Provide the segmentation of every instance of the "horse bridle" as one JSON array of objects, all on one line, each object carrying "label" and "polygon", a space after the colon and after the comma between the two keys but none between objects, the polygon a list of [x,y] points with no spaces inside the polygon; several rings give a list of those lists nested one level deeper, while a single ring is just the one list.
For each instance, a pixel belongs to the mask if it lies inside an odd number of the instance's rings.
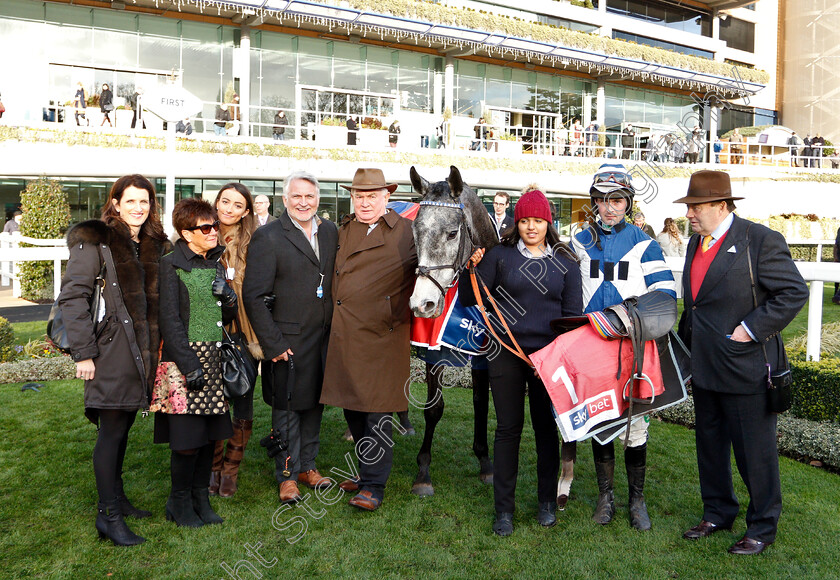
[{"label": "horse bridle", "polygon": [[[454,262],[450,265],[428,266],[418,265],[416,272],[417,277],[424,277],[430,280],[441,292],[444,297],[450,289],[458,283],[460,273],[467,264],[471,256],[475,249],[472,239],[471,230],[467,221],[464,204],[460,203],[454,203],[430,201],[420,201],[419,206],[428,206],[448,208],[458,210],[460,214],[459,232],[463,234],[459,243],[458,253]],[[444,288],[430,273],[434,270],[454,269],[454,276],[452,282]],[[465,253],[465,239],[469,245]]]}]

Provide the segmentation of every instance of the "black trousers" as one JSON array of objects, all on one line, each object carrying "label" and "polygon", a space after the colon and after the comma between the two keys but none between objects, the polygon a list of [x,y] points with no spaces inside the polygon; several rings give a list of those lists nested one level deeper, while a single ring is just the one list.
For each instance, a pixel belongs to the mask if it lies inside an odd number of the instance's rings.
[{"label": "black trousers", "polygon": [[[275,458],[275,476],[279,484],[288,479],[296,481],[299,473],[305,472],[316,468],[316,460],[319,450],[319,436],[324,405],[320,404],[311,409],[299,411],[272,408],[272,425],[275,431],[282,433],[288,442],[287,452],[278,454]],[[287,469],[291,472],[290,476],[286,477],[282,473]]]},{"label": "black trousers", "polygon": [[716,392],[694,387],[693,392],[696,417],[695,433],[701,493],[704,507],[703,519],[727,527],[733,523],[739,511],[739,503],[734,493],[731,468],[730,449],[734,452],[737,467],[751,497],[746,513],[747,537],[764,542],[774,542],[782,506],[778,453],[776,437],[777,416],[769,411],[767,394],[737,395]]},{"label": "black trousers", "polygon": [[551,409],[550,399],[542,382],[525,362],[506,350],[502,350],[496,357],[489,361],[490,386],[497,418],[497,424],[494,446],[494,488],[495,508],[497,512],[514,512],[515,492],[518,471],[520,442],[524,423],[524,403],[527,385],[531,417],[536,443],[537,458],[538,502],[555,501],[560,462],[559,437]]},{"label": "black trousers", "polygon": [[360,482],[359,487],[361,491],[370,491],[374,497],[381,501],[384,497],[384,491],[393,463],[393,424],[394,418],[392,413],[379,413],[355,411],[345,409],[344,414],[355,443],[355,451],[358,461]]}]

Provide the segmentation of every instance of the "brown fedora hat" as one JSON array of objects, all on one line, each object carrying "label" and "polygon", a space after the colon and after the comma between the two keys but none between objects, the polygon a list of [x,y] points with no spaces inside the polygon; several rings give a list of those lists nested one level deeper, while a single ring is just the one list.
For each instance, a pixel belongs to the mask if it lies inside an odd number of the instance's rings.
[{"label": "brown fedora hat", "polygon": [[745,198],[732,196],[731,184],[729,174],[721,171],[703,170],[693,173],[690,179],[687,195],[674,201],[674,203],[682,203],[693,204],[729,200],[740,200]]},{"label": "brown fedora hat", "polygon": [[350,186],[342,185],[342,187],[348,190],[360,190],[364,191],[381,189],[385,188],[392,193],[396,190],[398,184],[390,184],[386,183],[382,170],[375,168],[359,168],[355,173],[353,180]]}]

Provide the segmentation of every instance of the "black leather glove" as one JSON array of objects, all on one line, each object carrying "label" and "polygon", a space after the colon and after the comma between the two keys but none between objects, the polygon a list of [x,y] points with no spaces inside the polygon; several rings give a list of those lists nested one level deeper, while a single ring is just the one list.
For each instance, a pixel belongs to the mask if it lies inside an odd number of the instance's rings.
[{"label": "black leather glove", "polygon": [[206,386],[206,382],[202,368],[187,373],[185,376],[187,391],[198,391],[202,389]]},{"label": "black leather glove", "polygon": [[212,292],[214,296],[222,302],[222,306],[227,307],[234,307],[237,303],[237,297],[235,291],[228,285],[226,280],[220,276],[216,276],[212,285]]},{"label": "black leather glove", "polygon": [[276,299],[276,296],[273,292],[272,294],[264,296],[264,303],[266,307],[269,311],[273,311]]}]

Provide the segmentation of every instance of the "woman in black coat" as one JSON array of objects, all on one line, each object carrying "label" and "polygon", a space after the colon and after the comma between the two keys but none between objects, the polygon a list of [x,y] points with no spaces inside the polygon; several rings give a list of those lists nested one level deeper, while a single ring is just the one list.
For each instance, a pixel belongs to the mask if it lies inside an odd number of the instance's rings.
[{"label": "woman in black coat", "polygon": [[[148,396],[154,378],[160,339],[158,328],[158,279],[159,263],[166,239],[158,216],[154,187],[141,175],[128,175],[119,179],[112,187],[100,221],[92,220],[80,223],[69,231],[67,238],[70,256],[58,301],[66,326],[71,355],[76,364],[76,376],[85,380],[84,399],[86,416],[99,427],[93,462],[99,500],[96,526],[101,538],[109,538],[116,545],[135,545],[145,541],[126,526],[123,516],[150,517],[150,512],[136,509],[126,497],[123,489],[122,470],[129,430],[134,422],[137,410],[148,408]],[[104,264],[103,305],[92,319],[90,303]]]},{"label": "woman in black coat", "polygon": [[181,526],[195,527],[224,521],[210,507],[208,489],[215,442],[230,438],[233,433],[228,405],[224,395],[219,344],[223,338],[222,327],[236,316],[237,296],[225,280],[224,268],[219,260],[224,248],[218,245],[219,222],[211,205],[202,199],[188,198],[175,205],[172,216],[174,228],[180,236],[173,250],[161,260],[160,286],[161,302],[160,322],[163,348],[155,382],[151,410],[155,412],[155,443],[169,443],[171,451],[171,492],[166,505],[166,517]]},{"label": "woman in black coat", "polygon": [[109,123],[109,127],[113,125],[109,117],[109,113],[114,110],[113,101],[113,94],[106,82],[102,87],[102,91],[99,98],[100,109],[104,116],[100,126],[103,126],[106,121]]},{"label": "woman in black coat", "polygon": [[[504,310],[514,338],[528,356],[549,344],[556,337],[549,325],[552,319],[568,316],[579,316],[582,312],[581,276],[577,257],[554,229],[549,202],[542,192],[534,190],[524,194],[517,203],[514,211],[516,225],[503,236],[500,244],[490,249],[482,260],[483,250],[476,252],[472,261],[481,260],[476,270],[499,305],[516,305]],[[490,385],[497,417],[494,451],[494,495],[496,514],[493,530],[498,536],[509,536],[513,530],[513,517],[521,435],[524,424],[524,410],[526,387],[535,439],[537,455],[538,510],[537,518],[541,526],[550,527],[556,523],[556,488],[560,463],[559,440],[550,400],[544,384],[528,364],[504,348],[499,348],[497,356],[488,358]],[[467,307],[477,303],[468,277],[463,277],[459,286],[459,300]],[[501,336],[504,331],[499,326],[496,331]]]}]

